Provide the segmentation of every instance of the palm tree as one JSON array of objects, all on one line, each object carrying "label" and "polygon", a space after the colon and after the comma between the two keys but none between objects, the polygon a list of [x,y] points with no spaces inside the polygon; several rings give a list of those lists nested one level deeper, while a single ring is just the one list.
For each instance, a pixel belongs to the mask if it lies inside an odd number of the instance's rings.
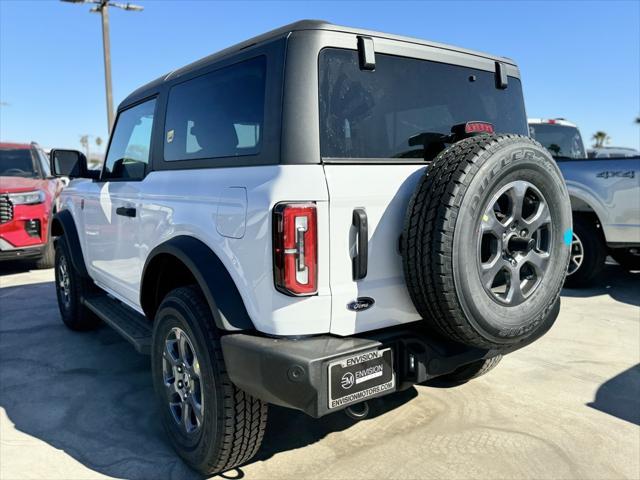
[{"label": "palm tree", "polygon": [[85,150],[87,159],[89,158],[89,134],[85,134],[80,136],[80,138],[79,142]]},{"label": "palm tree", "polygon": [[102,138],[98,136],[97,138],[96,136],[95,142],[98,147],[100,147],[101,146],[103,142]]},{"label": "palm tree", "polygon": [[592,139],[594,142],[593,147],[596,148],[600,148],[610,141],[610,138],[606,132],[602,131],[597,131],[594,135],[593,133]]},{"label": "palm tree", "polygon": [[638,116],[637,118],[636,116],[635,122],[636,124],[640,124],[640,116]]}]

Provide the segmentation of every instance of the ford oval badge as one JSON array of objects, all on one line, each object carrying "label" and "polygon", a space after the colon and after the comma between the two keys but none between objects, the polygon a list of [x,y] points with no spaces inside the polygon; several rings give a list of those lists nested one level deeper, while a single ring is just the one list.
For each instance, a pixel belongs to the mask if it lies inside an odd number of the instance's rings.
[{"label": "ford oval badge", "polygon": [[375,299],[368,297],[359,297],[354,301],[348,304],[347,308],[352,311],[358,312],[366,310],[370,308],[375,304]]}]

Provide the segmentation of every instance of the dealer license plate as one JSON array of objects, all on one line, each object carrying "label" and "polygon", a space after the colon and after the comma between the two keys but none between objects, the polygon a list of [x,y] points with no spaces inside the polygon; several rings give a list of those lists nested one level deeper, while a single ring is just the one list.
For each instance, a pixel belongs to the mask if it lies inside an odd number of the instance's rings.
[{"label": "dealer license plate", "polygon": [[386,349],[371,351],[344,358],[329,364],[328,368],[329,374],[329,410],[360,402],[369,398],[392,392],[395,388],[395,375],[393,369],[393,359],[391,347]]}]

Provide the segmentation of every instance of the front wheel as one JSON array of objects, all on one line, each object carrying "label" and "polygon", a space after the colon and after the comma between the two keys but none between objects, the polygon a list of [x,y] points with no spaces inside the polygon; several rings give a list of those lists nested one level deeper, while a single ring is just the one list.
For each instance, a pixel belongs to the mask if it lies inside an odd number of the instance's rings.
[{"label": "front wheel", "polygon": [[160,404],[163,424],[176,451],[191,467],[205,475],[212,475],[231,469],[251,459],[260,447],[266,426],[267,405],[236,387],[228,378],[220,344],[220,337],[215,325],[209,306],[197,287],[181,287],[170,292],[159,307],[155,320],[152,349],[152,373],[155,392]]},{"label": "front wheel", "polygon": [[87,296],[94,287],[91,281],[82,277],[74,268],[71,262],[68,248],[64,237],[60,237],[55,243],[55,280],[56,292],[60,314],[65,325],[72,330],[79,331],[92,330],[100,324],[100,320],[83,303],[83,298]]},{"label": "front wheel", "polygon": [[55,263],[55,248],[53,239],[49,238],[48,242],[44,245],[41,256],[36,260],[35,265],[36,269],[46,269],[54,267]]}]

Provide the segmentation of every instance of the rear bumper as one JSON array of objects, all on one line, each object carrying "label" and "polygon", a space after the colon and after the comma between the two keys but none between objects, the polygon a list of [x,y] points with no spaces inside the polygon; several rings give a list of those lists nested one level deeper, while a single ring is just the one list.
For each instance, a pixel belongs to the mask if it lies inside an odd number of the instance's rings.
[{"label": "rear bumper", "polygon": [[392,348],[395,379],[395,388],[368,397],[373,398],[408,388],[413,385],[453,371],[462,365],[497,355],[499,351],[475,349],[426,335],[420,328],[388,329],[354,337],[338,337],[326,335],[299,339],[263,337],[245,334],[230,334],[222,337],[222,348],[228,373],[233,383],[246,392],[269,403],[300,410],[313,417],[319,417],[346,407],[347,405],[329,409],[329,364],[343,358],[388,347]]}]

